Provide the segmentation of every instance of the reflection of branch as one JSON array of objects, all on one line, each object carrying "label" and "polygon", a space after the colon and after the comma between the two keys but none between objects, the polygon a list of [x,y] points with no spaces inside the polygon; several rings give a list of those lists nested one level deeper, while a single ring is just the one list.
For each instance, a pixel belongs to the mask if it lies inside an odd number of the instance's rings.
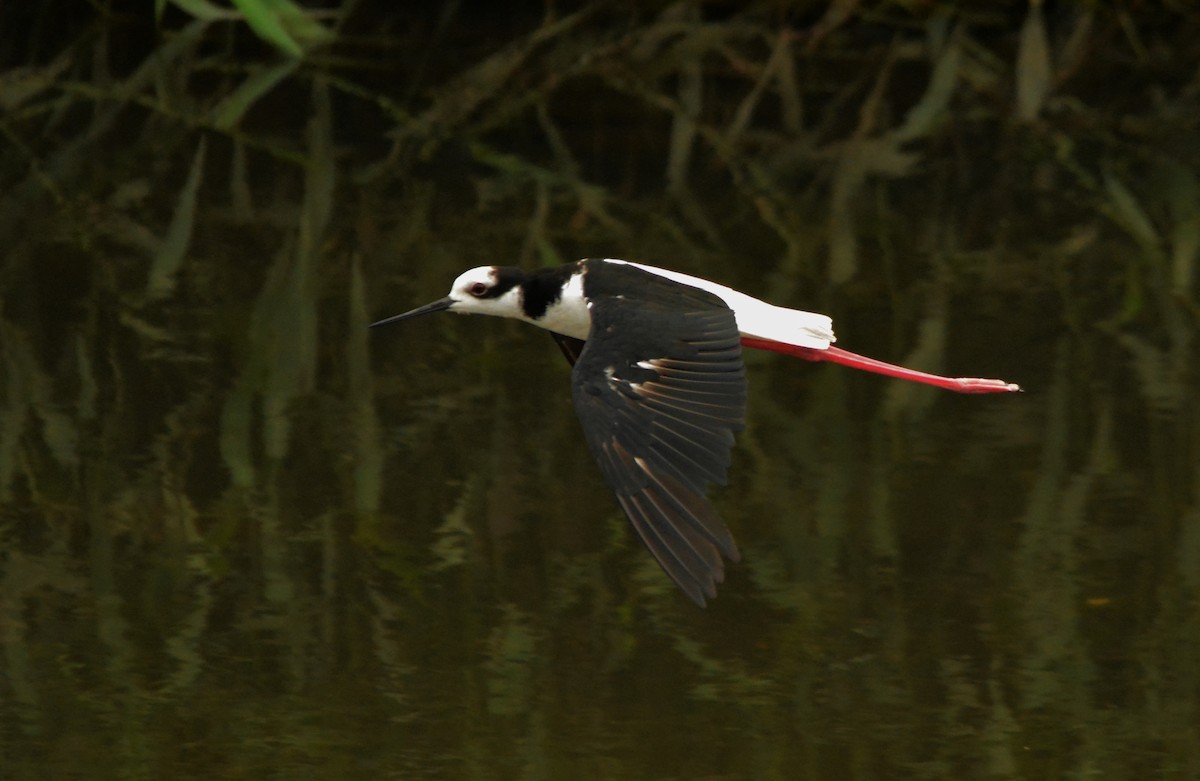
[{"label": "reflection of branch", "polygon": [[455,129],[461,126],[488,100],[505,88],[514,75],[542,45],[575,28],[596,10],[596,6],[590,6],[555,22],[542,26],[479,63],[445,85],[431,106],[396,132],[398,152],[412,144],[425,145],[421,152],[427,154]]},{"label": "reflection of branch", "polygon": [[829,229],[829,277],[835,283],[846,282],[857,273],[857,229],[854,223],[852,207],[862,186],[873,176],[900,178],[909,175],[920,159],[916,153],[905,151],[906,144],[928,135],[938,126],[946,112],[958,83],[960,37],[955,33],[940,53],[922,98],[906,113],[903,123],[893,129],[878,131],[886,87],[890,84],[892,71],[897,59],[897,49],[891,50],[876,79],[875,84],[860,108],[858,124],[850,138],[834,145],[825,152],[836,161],[831,194]]},{"label": "reflection of branch", "polygon": [[547,110],[544,102],[538,102],[537,107],[537,114],[540,125],[559,165],[578,200],[580,213],[594,217],[609,229],[619,234],[628,234],[628,227],[612,216],[606,209],[607,192],[602,187],[585,182],[580,172],[580,167]]},{"label": "reflection of branch", "polygon": [[[695,122],[695,131],[709,146],[726,168],[735,185],[755,208],[763,222],[773,229],[787,246],[789,262],[795,261],[802,245],[798,232],[791,227],[785,217],[782,206],[786,199],[760,161],[742,153],[723,132],[705,123]],[[620,92],[636,96],[647,104],[675,115],[685,113],[685,109],[678,101],[647,86],[627,71],[614,68],[601,75],[607,85]]]},{"label": "reflection of branch", "polygon": [[699,201],[692,192],[687,182],[697,131],[697,125],[702,112],[703,83],[702,52],[692,50],[678,66],[678,100],[679,110],[674,111],[667,153],[668,160],[665,172],[668,192],[678,205],[684,217],[714,245],[721,244],[720,233],[709,219]]},{"label": "reflection of branch", "polygon": [[539,107],[539,114],[543,116],[543,127],[551,141],[559,166],[557,170],[538,165],[513,154],[501,152],[481,141],[472,142],[469,147],[473,161],[495,170],[498,176],[483,181],[488,185],[479,197],[483,202],[495,197],[495,193],[508,193],[517,188],[522,192],[531,181],[535,188],[535,205],[521,254],[522,261],[530,260],[535,250],[548,265],[560,261],[546,231],[553,194],[559,190],[573,193],[578,203],[577,212],[572,221],[577,222],[586,217],[592,217],[618,235],[628,233],[628,228],[608,212],[606,202],[610,198],[606,189],[584,181],[578,171],[578,166],[543,109]]},{"label": "reflection of branch", "polygon": [[742,100],[737,109],[727,131],[727,137],[731,143],[736,143],[749,125],[752,116],[768,86],[772,80],[777,81],[782,105],[784,129],[791,133],[799,132],[800,126],[800,104],[794,77],[794,66],[790,45],[791,36],[786,32],[777,36],[775,46],[769,59],[751,90]]}]

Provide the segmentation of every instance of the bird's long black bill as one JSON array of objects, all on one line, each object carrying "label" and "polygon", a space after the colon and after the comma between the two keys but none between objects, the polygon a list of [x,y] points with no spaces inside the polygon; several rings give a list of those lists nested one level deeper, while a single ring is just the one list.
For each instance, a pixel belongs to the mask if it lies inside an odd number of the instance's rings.
[{"label": "bird's long black bill", "polygon": [[395,315],[373,323],[369,327],[374,328],[398,322],[404,320],[427,314],[448,310],[454,303],[454,299],[446,297],[401,314]]}]

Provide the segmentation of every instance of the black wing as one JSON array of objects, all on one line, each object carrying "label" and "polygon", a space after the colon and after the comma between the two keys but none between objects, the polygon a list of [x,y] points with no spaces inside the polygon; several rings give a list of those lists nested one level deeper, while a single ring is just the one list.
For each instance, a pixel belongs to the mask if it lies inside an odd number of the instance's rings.
[{"label": "black wing", "polygon": [[735,432],[743,428],[746,399],[746,382],[735,315],[717,296],[631,267],[590,261],[584,279],[584,291],[590,303],[591,333],[572,373],[573,398],[588,444],[604,476],[638,534],[665,571],[690,598],[702,607],[725,575],[721,553],[735,562],[739,557],[736,544],[705,494],[708,483],[725,484]]}]

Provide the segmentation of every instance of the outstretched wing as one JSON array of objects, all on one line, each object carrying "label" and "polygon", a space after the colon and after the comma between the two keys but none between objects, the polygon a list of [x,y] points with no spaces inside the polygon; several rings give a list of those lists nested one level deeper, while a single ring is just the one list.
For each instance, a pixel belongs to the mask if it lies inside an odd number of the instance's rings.
[{"label": "outstretched wing", "polygon": [[630,267],[592,261],[585,266],[584,294],[588,298],[592,323],[589,336],[572,372],[573,400],[589,446],[605,478],[642,540],[669,576],[698,606],[714,596],[725,572],[721,554],[736,562],[739,556],[735,542],[705,494],[709,482],[725,484],[735,432],[743,429],[746,398],[746,382],[735,314],[715,295]]}]

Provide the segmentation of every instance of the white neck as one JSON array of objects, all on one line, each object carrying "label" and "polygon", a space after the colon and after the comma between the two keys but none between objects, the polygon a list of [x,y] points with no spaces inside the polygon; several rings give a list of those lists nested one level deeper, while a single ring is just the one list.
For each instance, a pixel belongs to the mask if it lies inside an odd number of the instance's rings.
[{"label": "white neck", "polygon": [[547,330],[586,341],[590,332],[591,320],[588,304],[583,292],[583,278],[581,274],[573,274],[564,288],[559,300],[550,306],[542,317],[535,320],[522,315],[522,319]]}]

